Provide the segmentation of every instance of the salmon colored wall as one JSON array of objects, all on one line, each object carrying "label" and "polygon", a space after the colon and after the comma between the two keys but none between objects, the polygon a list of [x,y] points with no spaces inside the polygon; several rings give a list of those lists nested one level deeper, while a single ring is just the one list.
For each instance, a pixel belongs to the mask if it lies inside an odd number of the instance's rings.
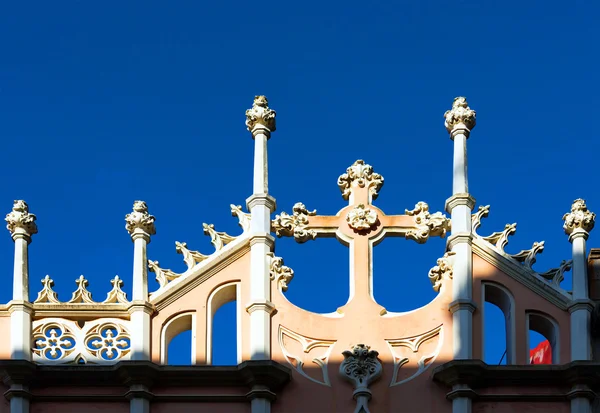
[{"label": "salmon colored wall", "polygon": [[[452,359],[452,319],[448,308],[451,297],[451,281],[446,281],[436,299],[427,305],[412,312],[380,315],[378,305],[364,297],[357,297],[345,306],[346,313],[328,316],[309,312],[297,307],[286,299],[278,289],[274,280],[272,300],[278,311],[273,317],[272,344],[272,358],[293,369],[293,379],[284,389],[272,409],[273,413],[337,412],[344,413],[354,411],[356,403],[353,399],[353,385],[340,377],[339,367],[344,358],[342,352],[359,343],[370,345],[371,349],[379,352],[379,358],[383,364],[383,376],[369,387],[374,395],[368,406],[372,412],[403,411],[414,413],[451,412],[451,402],[446,400],[447,389],[433,383],[430,374],[434,367]],[[416,354],[404,347],[395,347],[396,356],[409,358],[409,362],[400,368],[398,373],[401,379],[407,378],[417,371],[417,363],[423,355],[432,353],[439,348],[438,356],[425,371],[408,382],[390,387],[394,370],[394,357],[386,340],[409,338],[423,334],[442,325],[442,333],[424,341]],[[316,380],[323,381],[323,371],[311,360],[324,356],[331,345],[331,351],[327,371],[331,386],[316,383],[300,374],[286,358],[279,341],[279,329],[280,325],[296,334],[295,339],[285,336],[282,341],[285,348],[292,356],[300,358],[308,375]],[[324,347],[315,347],[306,353],[299,341],[321,340]],[[415,397],[415,395],[428,395],[425,397]]]},{"label": "salmon colored wall", "polygon": [[0,342],[0,359],[10,359],[11,353],[10,348],[10,344],[11,340],[10,335],[11,328],[10,327],[10,314],[5,314],[7,315],[0,316],[0,331],[2,334],[3,339]]},{"label": "salmon colored wall", "polygon": [[482,317],[481,309],[483,305],[482,298],[482,282],[492,282],[502,285],[512,293],[515,301],[516,358],[516,364],[528,364],[529,352],[527,345],[528,332],[526,328],[526,312],[535,311],[548,315],[556,321],[559,327],[560,353],[560,364],[570,362],[570,317],[567,311],[563,311],[525,286],[504,273],[491,264],[474,254],[473,259],[473,298],[478,308],[473,315],[473,358],[478,359],[483,359],[483,351],[482,344],[483,340]]},{"label": "salmon colored wall", "polygon": [[129,413],[130,409],[130,402],[114,403],[107,403],[67,402],[46,402],[42,403],[34,402],[30,406],[30,413],[85,413],[104,413],[108,411],[112,413]]},{"label": "salmon colored wall", "polygon": [[[242,310],[241,314],[242,330],[242,338],[249,337],[249,317],[242,304],[249,302],[249,289],[250,255],[247,253],[209,278],[199,285],[162,309],[152,319],[151,353],[153,362],[160,363],[161,358],[160,349],[162,328],[172,318],[180,314],[192,311],[196,313],[196,364],[206,364],[206,354],[207,306],[208,298],[213,290],[222,285],[231,282],[241,281],[241,298]],[[242,341],[243,354],[249,354],[247,339]]]}]

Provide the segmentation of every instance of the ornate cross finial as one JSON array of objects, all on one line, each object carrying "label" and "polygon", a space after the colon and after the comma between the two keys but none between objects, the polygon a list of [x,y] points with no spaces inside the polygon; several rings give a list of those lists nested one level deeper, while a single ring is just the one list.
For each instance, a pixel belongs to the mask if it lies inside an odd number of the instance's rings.
[{"label": "ornate cross finial", "polygon": [[17,233],[23,233],[29,236],[37,233],[38,231],[36,223],[36,216],[29,212],[29,208],[26,202],[22,200],[15,200],[13,206],[12,211],[6,215],[5,221],[7,222],[7,228],[13,237]]},{"label": "ornate cross finial", "polygon": [[378,193],[384,183],[384,179],[380,174],[373,172],[373,167],[362,160],[357,160],[349,167],[347,169],[346,173],[341,175],[338,179],[338,185],[342,193],[342,197],[346,200],[349,199],[352,191],[352,187],[367,187],[373,201],[378,197]]},{"label": "ornate cross finial", "polygon": [[149,235],[155,235],[156,231],[154,223],[155,221],[155,217],[149,214],[146,202],[137,200],[133,203],[133,211],[125,216],[126,224],[126,229],[132,237],[138,229]]},{"label": "ornate cross finial", "polygon": [[563,226],[566,234],[570,236],[578,232],[583,232],[586,234],[590,232],[594,227],[596,214],[588,210],[585,200],[581,199],[577,199],[572,203],[571,212],[564,215],[563,219],[565,222]]},{"label": "ornate cross finial", "polygon": [[258,127],[266,128],[270,132],[274,132],[276,129],[276,112],[268,107],[268,101],[265,95],[258,95],[255,96],[252,108],[246,111],[246,125],[249,131],[252,132]]},{"label": "ornate cross finial", "polygon": [[445,112],[444,116],[445,120],[445,127],[451,135],[455,129],[467,129],[466,136],[476,126],[476,112],[469,107],[465,97],[456,97],[453,102],[452,109]]},{"label": "ornate cross finial", "polygon": [[355,390],[352,397],[358,402],[354,413],[369,413],[368,406],[368,402],[371,398],[371,391],[368,389],[369,385],[380,377],[382,373],[382,366],[378,358],[379,353],[374,350],[370,350],[370,347],[363,344],[358,344],[353,347],[351,351],[343,351],[344,359],[340,366],[340,374],[347,380],[353,383]]}]

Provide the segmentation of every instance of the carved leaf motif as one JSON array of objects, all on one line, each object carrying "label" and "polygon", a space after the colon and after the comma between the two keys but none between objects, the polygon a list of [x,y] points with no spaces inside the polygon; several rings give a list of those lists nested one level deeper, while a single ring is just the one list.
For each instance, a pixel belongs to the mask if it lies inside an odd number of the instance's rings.
[{"label": "carved leaf motif", "polygon": [[516,230],[517,222],[512,224],[506,224],[504,230],[499,232],[495,232],[488,236],[482,237],[481,238],[486,241],[493,245],[501,251],[504,252],[505,247],[508,243],[508,237],[515,234]]},{"label": "carved leaf motif", "polygon": [[341,190],[343,199],[348,200],[352,191],[353,186],[363,188],[367,186],[372,199],[375,200],[378,196],[379,191],[382,187],[384,183],[384,179],[380,174],[373,172],[373,167],[362,160],[356,160],[354,164],[347,168],[346,173],[341,175],[338,179],[338,186]]},{"label": "carved leaf motif", "polygon": [[437,261],[437,265],[432,268],[429,272],[428,276],[433,286],[434,291],[439,292],[442,286],[444,279],[453,279],[453,271],[451,263],[451,257],[456,254],[451,251],[445,253],[443,257],[439,258]]},{"label": "carved leaf motif", "polygon": [[490,205],[485,205],[487,206],[479,206],[478,210],[476,213],[472,214],[472,232],[476,234],[476,230],[480,227],[482,218],[487,218],[489,214],[490,209]]},{"label": "carved leaf motif", "polygon": [[209,256],[201,253],[197,251],[192,251],[187,248],[187,244],[184,242],[182,243],[177,241],[175,242],[176,248],[176,252],[183,255],[184,259],[184,262],[188,268],[188,270],[192,268],[197,264],[209,258]]},{"label": "carved leaf motif", "polygon": [[[391,382],[390,387],[405,383],[413,379],[422,373],[434,362],[440,351],[443,341],[443,326],[441,325],[421,335],[406,338],[387,340],[386,341],[394,358],[394,370]],[[416,366],[416,371],[411,375],[401,378],[401,368],[409,363]],[[425,344],[428,347],[423,351],[420,347]]]},{"label": "carved leaf motif", "polygon": [[572,205],[570,213],[564,214],[563,219],[565,222],[563,227],[567,235],[571,235],[575,230],[581,230],[589,232],[594,228],[595,222],[596,214],[588,210],[585,200],[581,199],[576,199]]},{"label": "carved leaf motif", "polygon": [[271,280],[275,280],[280,290],[284,292],[287,291],[289,283],[290,283],[294,276],[294,271],[289,267],[284,265],[283,258],[274,256],[274,253],[271,252],[267,254],[270,258],[270,276]]},{"label": "carved leaf motif", "polygon": [[[288,362],[299,374],[316,383],[326,386],[331,386],[328,374],[327,365],[330,354],[336,341],[330,340],[322,340],[309,338],[292,331],[280,324],[278,337],[280,346],[284,356]],[[318,380],[307,374],[304,370],[306,357],[314,348],[325,348],[325,351],[319,356],[313,357],[310,361],[320,367],[322,372],[322,380]],[[293,340],[300,344],[302,349],[303,354],[294,354],[286,345],[286,340]]]},{"label": "carved leaf motif", "polygon": [[523,250],[516,254],[511,255],[509,256],[519,262],[523,263],[527,268],[532,269],[532,265],[536,262],[536,255],[543,252],[544,246],[544,241],[539,242],[534,242],[532,248],[527,250]]},{"label": "carved leaf motif", "polygon": [[303,243],[311,239],[315,239],[317,234],[316,231],[306,229],[309,222],[309,216],[315,216],[317,210],[309,211],[303,203],[298,202],[293,207],[293,214],[291,215],[283,212],[275,217],[271,224],[272,229],[278,237],[286,236],[287,237],[293,236],[297,243]]},{"label": "carved leaf motif", "polygon": [[224,232],[219,232],[214,229],[214,224],[207,224],[203,223],[204,235],[209,235],[211,239],[211,242],[215,248],[216,251],[220,251],[224,246],[233,241],[237,237],[231,236]]},{"label": "carved leaf motif", "polygon": [[564,273],[572,268],[572,260],[563,260],[558,268],[554,268],[543,273],[539,273],[540,276],[545,279],[550,281],[551,285],[556,287],[560,287],[560,283],[564,280]]},{"label": "carved leaf motif", "polygon": [[161,288],[167,285],[169,281],[171,281],[181,276],[181,274],[176,273],[168,269],[164,269],[160,268],[158,261],[148,260],[149,271],[156,273],[156,280],[159,284]]},{"label": "carved leaf motif", "polygon": [[237,216],[239,220],[239,224],[241,228],[242,228],[244,233],[250,230],[251,220],[251,215],[250,213],[246,213],[242,211],[242,207],[238,205],[238,207],[232,204],[230,205],[232,216]]},{"label": "carved leaf motif", "polygon": [[424,243],[432,236],[437,236],[444,238],[446,234],[450,229],[450,221],[442,212],[430,213],[428,204],[424,202],[418,202],[413,210],[405,210],[406,215],[413,216],[416,227],[417,228],[406,232],[405,237],[406,239],[413,240],[419,243]]}]

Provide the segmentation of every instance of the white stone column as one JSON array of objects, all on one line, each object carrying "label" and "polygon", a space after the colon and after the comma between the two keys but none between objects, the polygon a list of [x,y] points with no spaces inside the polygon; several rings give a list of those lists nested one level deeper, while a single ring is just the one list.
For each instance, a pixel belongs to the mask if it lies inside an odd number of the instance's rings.
[{"label": "white stone column", "polygon": [[[472,299],[472,285],[473,281],[472,266],[472,223],[471,216],[475,201],[468,191],[467,158],[467,140],[471,131],[476,126],[476,112],[470,109],[464,97],[456,97],[451,109],[444,114],[446,128],[449,133],[454,145],[453,165],[453,195],[446,201],[446,211],[451,214],[451,235],[448,241],[448,249],[454,253],[453,268],[453,300],[449,309],[453,316],[453,327],[454,359],[471,359],[473,346],[473,321],[472,314],[475,309],[475,305]],[[452,399],[454,413],[470,413],[472,404],[470,397],[458,395]]]},{"label": "white stone column", "polygon": [[[11,351],[11,359],[17,359],[31,361],[32,323],[32,306],[29,300],[29,293],[28,248],[32,235],[37,233],[36,216],[30,213],[27,203],[22,200],[15,200],[11,211],[6,217],[7,227],[15,244],[13,280],[13,297],[8,307],[11,318],[10,345]],[[10,391],[12,395],[10,401],[11,413],[29,413],[28,389],[26,385],[11,383]]]},{"label": "white stone column", "polygon": [[[246,308],[250,316],[250,332],[249,343],[251,360],[266,360],[271,358],[271,316],[275,309],[271,302],[270,259],[269,253],[273,252],[274,238],[270,235],[271,227],[271,214],[276,208],[275,199],[268,194],[268,169],[267,142],[276,127],[275,117],[277,113],[268,107],[268,102],[266,96],[256,96],[252,108],[246,111],[246,124],[255,142],[253,186],[253,195],[247,199],[247,206],[251,214],[251,244],[250,256],[251,260],[250,279],[250,301]],[[252,413],[269,413],[271,404],[268,398],[257,397],[252,400],[251,407]],[[252,389],[257,391],[261,389]]]},{"label": "white stone column", "polygon": [[[591,335],[591,313],[594,307],[589,297],[587,269],[587,260],[586,241],[595,223],[595,213],[588,210],[585,200],[577,199],[572,204],[571,211],[563,216],[564,223],[563,227],[572,245],[572,292],[573,300],[569,308],[571,319],[571,360],[592,360]],[[591,412],[591,402],[586,392],[579,389],[575,386],[572,390],[571,405],[571,412]]]},{"label": "white stone column", "polygon": [[130,235],[134,244],[134,257],[132,291],[132,305],[130,310],[131,316],[131,343],[132,353],[131,360],[150,360],[150,319],[151,311],[148,302],[148,289],[147,246],[150,242],[151,238],[156,232],[154,223],[156,218],[149,214],[147,204],[143,201],[135,201],[133,207],[133,211],[125,216],[126,228]]}]

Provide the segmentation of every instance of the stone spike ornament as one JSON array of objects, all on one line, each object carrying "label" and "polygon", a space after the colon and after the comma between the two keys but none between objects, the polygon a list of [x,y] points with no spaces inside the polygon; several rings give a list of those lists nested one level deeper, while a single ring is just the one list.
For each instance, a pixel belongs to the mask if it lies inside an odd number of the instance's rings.
[{"label": "stone spike ornament", "polygon": [[584,231],[585,233],[589,233],[594,228],[595,222],[596,214],[588,210],[585,200],[581,199],[577,199],[573,202],[570,213],[564,214],[563,219],[565,221],[563,227],[566,234],[570,236],[575,233]]},{"label": "stone spike ornament", "polygon": [[340,374],[347,380],[353,383],[355,389],[352,397],[358,402],[354,413],[370,413],[368,407],[368,403],[372,396],[369,385],[381,377],[383,369],[381,363],[378,359],[379,353],[374,350],[370,350],[370,346],[362,344],[357,344],[351,350],[347,350],[343,352],[344,359],[340,366]]},{"label": "stone spike ornament", "polygon": [[274,132],[276,129],[276,112],[268,107],[268,100],[266,96],[262,95],[255,96],[252,108],[246,111],[246,125],[249,131],[252,132],[257,129],[266,129],[270,132]]},{"label": "stone spike ornament", "polygon": [[30,213],[28,205],[24,200],[14,200],[12,211],[6,215],[5,221],[7,222],[7,228],[12,236],[16,233],[24,233],[30,236],[37,233],[39,231],[35,222],[37,218],[34,214]]},{"label": "stone spike ornament", "polygon": [[54,282],[47,274],[41,281],[43,288],[42,290],[38,292],[38,295],[34,303],[45,303],[60,304],[57,293],[53,290]]},{"label": "stone spike ornament", "polygon": [[111,291],[107,294],[107,298],[103,302],[103,304],[120,303],[124,304],[129,302],[127,299],[126,293],[122,290],[123,282],[118,275],[114,275],[116,276],[110,281],[113,287]]},{"label": "stone spike ornament", "polygon": [[466,136],[476,126],[476,112],[469,107],[465,97],[456,97],[453,102],[452,109],[444,112],[445,126],[448,132],[452,134],[456,130],[462,130],[466,129]]},{"label": "stone spike ornament", "polygon": [[149,214],[146,202],[138,200],[134,202],[132,212],[126,215],[125,219],[126,221],[126,229],[132,236],[136,230],[142,231],[149,235],[156,235],[155,222],[155,217]]},{"label": "stone spike ornament", "polygon": [[95,304],[90,291],[86,290],[89,283],[87,279],[83,275],[79,275],[81,276],[75,281],[78,286],[77,290],[72,293],[72,298],[67,302],[70,304],[76,303],[80,303]]}]

